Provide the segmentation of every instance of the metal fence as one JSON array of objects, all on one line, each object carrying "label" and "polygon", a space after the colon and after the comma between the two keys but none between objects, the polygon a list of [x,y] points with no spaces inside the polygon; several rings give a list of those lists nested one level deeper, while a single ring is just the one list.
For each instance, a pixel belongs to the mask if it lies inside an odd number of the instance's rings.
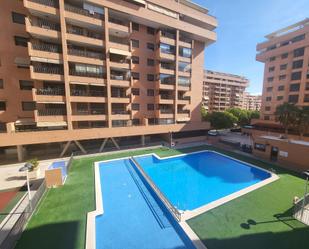
[{"label": "metal fence", "polygon": [[[33,187],[38,186],[37,190],[33,196],[31,200],[31,207],[28,201],[28,197],[26,193],[19,203],[17,207],[14,208],[0,228],[0,249],[13,249],[15,246],[17,241],[20,237],[24,230],[28,221],[32,215],[34,211],[46,189],[45,181],[41,181],[43,182],[33,184]],[[32,205],[32,210],[31,208]]]},{"label": "metal fence", "polygon": [[[298,220],[307,225],[309,225],[309,194],[308,194],[305,199],[303,198],[298,201],[294,206],[294,218]],[[305,204],[304,202],[305,200]]]}]

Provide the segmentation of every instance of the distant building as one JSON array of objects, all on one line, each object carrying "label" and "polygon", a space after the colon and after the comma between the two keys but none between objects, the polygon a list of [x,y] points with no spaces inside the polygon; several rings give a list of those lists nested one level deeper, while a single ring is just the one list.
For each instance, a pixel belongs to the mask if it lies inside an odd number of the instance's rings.
[{"label": "distant building", "polygon": [[245,92],[243,98],[243,107],[241,108],[248,110],[255,111],[253,110],[260,111],[261,106],[262,96],[260,95],[254,95],[247,92]]},{"label": "distant building", "polygon": [[243,108],[243,103],[244,93],[246,88],[249,84],[249,80],[246,78],[241,76],[225,73],[206,70],[204,71],[203,92],[203,105],[206,110],[210,112],[215,111],[224,111],[232,107]]}]

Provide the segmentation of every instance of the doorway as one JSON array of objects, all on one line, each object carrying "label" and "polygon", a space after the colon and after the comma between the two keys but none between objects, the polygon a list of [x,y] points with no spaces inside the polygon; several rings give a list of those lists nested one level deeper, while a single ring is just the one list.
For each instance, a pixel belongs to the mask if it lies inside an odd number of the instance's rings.
[{"label": "doorway", "polygon": [[276,161],[278,160],[278,151],[279,151],[278,147],[276,147],[272,146],[271,150],[271,154],[270,157],[271,161],[277,162]]}]

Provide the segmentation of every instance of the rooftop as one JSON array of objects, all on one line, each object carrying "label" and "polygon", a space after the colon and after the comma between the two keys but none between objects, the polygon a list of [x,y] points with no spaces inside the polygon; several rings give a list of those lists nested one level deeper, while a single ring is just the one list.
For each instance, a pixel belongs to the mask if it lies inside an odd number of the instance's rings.
[{"label": "rooftop", "polygon": [[239,79],[245,81],[249,81],[246,77],[238,75],[227,73],[219,72],[211,70],[204,70],[204,76],[207,75],[216,75],[224,77],[231,77]]}]

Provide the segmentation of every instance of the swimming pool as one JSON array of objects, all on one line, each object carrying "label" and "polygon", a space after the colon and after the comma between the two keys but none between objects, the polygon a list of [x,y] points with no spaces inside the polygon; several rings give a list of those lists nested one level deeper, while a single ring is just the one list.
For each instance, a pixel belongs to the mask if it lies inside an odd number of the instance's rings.
[{"label": "swimming pool", "polygon": [[153,154],[151,155],[134,157],[135,159],[169,201],[173,205],[179,210],[186,211],[191,211],[254,185],[260,183],[265,180],[271,178],[272,174],[269,172],[245,163],[212,151],[204,151],[172,157],[162,159]]}]

